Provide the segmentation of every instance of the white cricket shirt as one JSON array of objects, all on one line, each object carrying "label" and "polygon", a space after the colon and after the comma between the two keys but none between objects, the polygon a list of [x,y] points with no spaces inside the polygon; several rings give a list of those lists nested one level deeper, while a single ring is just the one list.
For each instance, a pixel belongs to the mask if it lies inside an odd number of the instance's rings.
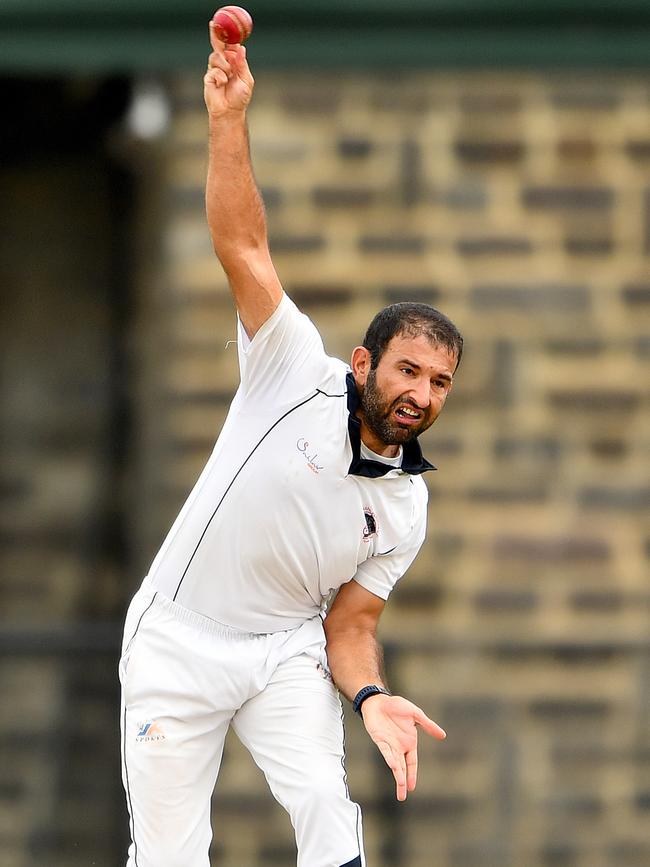
[{"label": "white cricket shirt", "polygon": [[237,629],[263,634],[290,629],[319,613],[332,591],[351,579],[384,600],[411,563],[424,540],[426,525],[427,490],[420,473],[432,467],[423,459],[417,440],[404,446],[401,468],[362,457],[358,421],[353,413],[359,399],[347,364],[326,355],[319,332],[287,295],[250,342],[240,323],[238,341],[241,382],[212,454],[151,566],[149,578],[158,591],[186,607]]}]

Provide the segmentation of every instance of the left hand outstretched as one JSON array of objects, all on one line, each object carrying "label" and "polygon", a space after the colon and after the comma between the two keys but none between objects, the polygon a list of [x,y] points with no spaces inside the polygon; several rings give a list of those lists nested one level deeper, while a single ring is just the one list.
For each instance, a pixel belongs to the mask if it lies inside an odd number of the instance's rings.
[{"label": "left hand outstretched", "polygon": [[364,724],[368,733],[377,746],[395,778],[397,800],[404,801],[409,791],[413,791],[416,785],[418,760],[417,753],[418,725],[428,734],[440,740],[446,738],[446,733],[418,707],[406,699],[399,696],[388,696],[380,694],[371,696],[364,701],[361,710]]}]

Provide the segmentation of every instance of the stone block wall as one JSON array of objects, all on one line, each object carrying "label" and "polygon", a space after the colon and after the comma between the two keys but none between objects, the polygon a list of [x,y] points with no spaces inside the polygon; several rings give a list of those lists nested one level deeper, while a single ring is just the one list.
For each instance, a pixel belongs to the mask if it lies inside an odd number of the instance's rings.
[{"label": "stone block wall", "polygon": [[[429,867],[639,867],[650,862],[650,595],[649,454],[650,268],[650,81],[646,74],[397,72],[389,75],[261,72],[250,117],[253,158],[267,207],[273,259],[286,289],[319,326],[330,354],[347,357],[376,309],[395,300],[418,299],[438,305],[466,335],[466,351],[448,407],[422,444],[439,471],[430,477],[429,535],[423,551],[390,600],[381,626],[391,684],[423,705],[450,733],[444,745],[422,742],[420,784],[406,805],[393,805],[391,781],[356,719],[348,722],[349,773],[352,793],[364,803],[369,863]],[[236,386],[235,321],[225,279],[213,257],[202,206],[207,146],[200,77],[173,81],[173,128],[164,146],[160,222],[164,249],[154,274],[143,281],[140,302],[140,484],[133,494],[143,571],[208,456]],[[292,832],[242,748],[231,743],[215,802],[215,853],[221,866],[292,864]]]}]

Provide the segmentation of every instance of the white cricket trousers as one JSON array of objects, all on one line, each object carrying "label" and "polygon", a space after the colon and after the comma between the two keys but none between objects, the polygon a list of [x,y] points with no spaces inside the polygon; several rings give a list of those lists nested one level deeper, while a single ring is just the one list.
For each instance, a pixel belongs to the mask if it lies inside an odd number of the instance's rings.
[{"label": "white cricket trousers", "polygon": [[328,675],[322,622],[319,616],[290,631],[261,635],[239,632],[189,610],[160,595],[146,578],[128,610],[119,670],[122,687],[122,773],[130,819],[131,843],[126,867],[208,867],[212,834],[210,804],[220,765],[227,730],[230,725],[264,773],[273,795],[289,814],[295,831],[298,867],[364,867],[360,807],[350,800],[345,777],[342,711],[338,694]]}]

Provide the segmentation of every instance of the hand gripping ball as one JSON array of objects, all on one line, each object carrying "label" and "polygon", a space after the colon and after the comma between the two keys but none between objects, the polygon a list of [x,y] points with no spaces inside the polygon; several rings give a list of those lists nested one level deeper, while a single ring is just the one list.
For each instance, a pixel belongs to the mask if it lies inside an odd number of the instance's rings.
[{"label": "hand gripping ball", "polygon": [[212,19],[215,25],[216,34],[219,40],[227,44],[240,44],[246,41],[249,37],[253,28],[253,21],[251,16],[246,10],[238,6],[230,5],[219,8],[214,15]]}]

